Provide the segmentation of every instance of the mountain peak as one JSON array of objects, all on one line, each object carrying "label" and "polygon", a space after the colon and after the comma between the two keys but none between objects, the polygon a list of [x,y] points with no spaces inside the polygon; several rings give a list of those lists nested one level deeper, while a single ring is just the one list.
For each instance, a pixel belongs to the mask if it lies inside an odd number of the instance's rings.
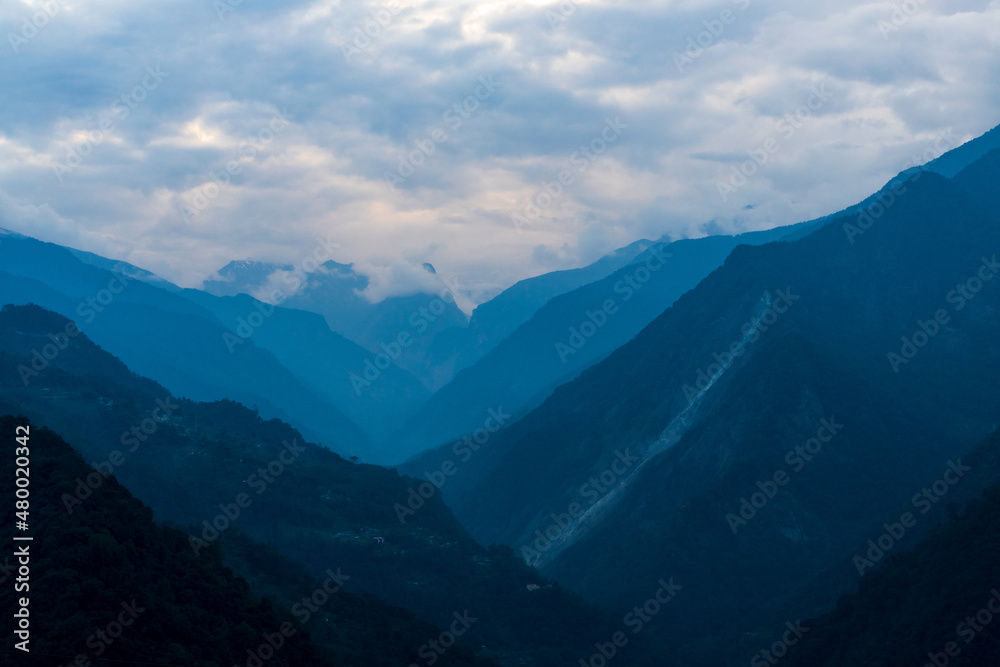
[{"label": "mountain peak", "polygon": [[0,236],[9,236],[13,238],[22,238],[20,239],[29,238],[17,232],[0,227]]},{"label": "mountain peak", "polygon": [[233,260],[217,271],[216,275],[226,279],[232,279],[242,274],[264,272],[271,272],[283,268],[289,271],[292,267],[269,262],[246,259],[242,260]]}]

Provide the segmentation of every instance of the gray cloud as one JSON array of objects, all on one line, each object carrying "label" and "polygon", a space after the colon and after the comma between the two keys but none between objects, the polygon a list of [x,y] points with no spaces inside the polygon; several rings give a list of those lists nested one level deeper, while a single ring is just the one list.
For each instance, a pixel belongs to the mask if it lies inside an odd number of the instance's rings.
[{"label": "gray cloud", "polygon": [[[558,3],[417,1],[378,3],[300,0],[276,4],[245,0],[220,17],[210,0],[141,3],[64,0],[32,38],[18,39],[44,3],[19,0],[0,5],[0,89],[0,226],[130,261],[190,286],[235,257],[295,262],[320,234],[336,236],[342,260],[372,274],[371,296],[407,292],[424,277],[419,264],[430,261],[442,275],[458,275],[477,301],[525,276],[582,263],[638,238],[677,237],[766,228],[836,211],[874,191],[947,128],[966,141],[998,123],[1000,57],[992,43],[1000,25],[1000,3],[928,2],[895,26],[891,4],[739,0],[618,3],[581,1],[564,17]],[[747,156],[775,136],[781,147],[746,184],[723,200],[717,188]],[[510,219],[566,169],[574,176],[534,223],[519,233]],[[629,126],[582,170],[572,161],[574,152],[598,138],[608,117]],[[816,84],[825,84],[831,96],[787,137],[778,124],[804,104]],[[136,98],[149,66],[169,74]],[[54,167],[84,149],[78,165],[60,179]],[[414,171],[391,189],[385,177],[405,164]],[[269,138],[266,128],[282,112],[289,122]],[[181,214],[200,194],[205,204],[194,216]],[[214,183],[229,164],[238,168],[221,186]],[[483,94],[482,78],[501,84]]]}]

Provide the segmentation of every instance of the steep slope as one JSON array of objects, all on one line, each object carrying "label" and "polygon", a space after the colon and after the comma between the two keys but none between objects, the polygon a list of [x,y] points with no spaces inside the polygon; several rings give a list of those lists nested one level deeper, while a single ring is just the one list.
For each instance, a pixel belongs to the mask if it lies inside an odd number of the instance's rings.
[{"label": "steep slope", "polygon": [[460,342],[441,346],[436,340],[434,352],[440,355],[450,354],[454,356],[452,374],[475,363],[513,332],[551,299],[606,277],[629,263],[655,242],[645,240],[639,240],[615,251],[584,267],[551,272],[519,281],[488,301],[477,306],[472,313],[468,326],[457,332],[441,332],[439,338],[449,338],[449,333],[461,338]]},{"label": "steep slope", "polygon": [[[369,277],[356,273],[352,264],[343,264],[330,260],[320,263],[311,264],[304,260],[301,266],[271,264],[244,260],[231,263],[203,283],[206,292],[220,296],[231,296],[243,293],[271,302],[274,289],[282,292],[281,305],[318,314],[324,317],[331,329],[373,353],[382,352],[382,345],[392,345],[401,333],[410,335],[410,344],[402,348],[394,363],[419,378],[432,390],[448,380],[447,372],[430,363],[427,353],[438,333],[457,327],[464,328],[468,322],[467,316],[457,307],[446,282],[441,280],[439,293],[418,292],[410,295],[388,297],[374,304],[361,294],[369,285]],[[427,265],[424,270],[434,276],[433,267]]]},{"label": "steep slope", "polygon": [[1000,126],[997,126],[982,135],[974,140],[968,142],[929,162],[924,168],[935,172],[946,177],[950,178],[955,176],[991,151],[1000,149]]},{"label": "steep slope", "polygon": [[365,347],[374,352],[379,353],[399,342],[404,335],[409,337],[410,344],[400,346],[399,355],[394,362],[422,380],[431,391],[435,391],[449,381],[453,370],[435,355],[434,344],[437,337],[448,332],[464,329],[468,323],[468,316],[459,309],[449,288],[443,285],[435,294],[421,293],[411,295],[389,297],[374,305],[370,316],[361,322],[361,330],[358,335],[359,340],[370,341]]},{"label": "steep slope", "polygon": [[890,556],[884,565],[863,579],[857,592],[840,599],[835,610],[820,618],[803,622],[809,632],[792,648],[782,664],[813,667],[879,664],[888,667],[923,664],[965,666],[1000,664],[1000,627],[995,621],[1000,609],[1000,561],[995,557],[1000,544],[1000,486],[993,486],[977,501],[970,504],[962,516],[943,527],[909,551]]},{"label": "steep slope", "polygon": [[[35,303],[77,320],[80,328],[101,345],[126,361],[137,372],[156,377],[177,394],[200,400],[228,398],[259,407],[265,415],[282,417],[296,423],[314,438],[347,454],[372,455],[368,437],[344,414],[279,363],[272,354],[237,335],[208,310],[181,296],[127,276],[85,264],[64,248],[25,237],[6,237],[0,243],[0,303]],[[254,307],[243,316],[254,322],[253,313],[265,319]]]},{"label": "steep slope", "polygon": [[[640,329],[718,266],[736,245],[758,245],[779,240],[793,241],[838,218],[874,212],[862,221],[875,220],[883,205],[895,201],[894,186],[903,181],[915,183],[928,171],[952,177],[999,146],[1000,128],[995,128],[980,137],[954,149],[926,165],[904,172],[878,193],[838,213],[788,227],[730,237],[714,237],[670,243],[664,252],[671,256],[666,270],[653,272],[649,281],[636,290],[627,282],[643,276],[634,274],[641,259],[602,280],[555,299],[502,341],[502,346],[456,377],[430,400],[427,405],[396,437],[415,452],[438,446],[481,427],[490,407],[522,414],[541,403],[553,388],[569,380],[638,333]],[[423,468],[433,468],[449,456],[450,444],[403,467],[415,474]],[[610,298],[620,310],[590,336],[581,335],[582,328],[598,324],[587,313],[602,321],[600,307]],[[989,193],[997,190],[986,181],[981,183]],[[504,312],[503,302],[498,299],[498,311]],[[475,312],[469,330],[474,330]]]},{"label": "steep slope", "polygon": [[[619,630],[615,618],[545,580],[505,548],[485,549],[473,542],[439,499],[422,500],[417,482],[375,466],[353,464],[323,448],[304,442],[299,432],[276,420],[266,421],[231,401],[205,404],[173,399],[163,388],[132,373],[80,335],[50,362],[51,366],[26,387],[17,369],[30,363],[30,352],[48,339],[47,332],[66,327],[65,319],[36,307],[6,307],[0,314],[0,411],[21,412],[73,440],[96,468],[110,469],[163,519],[186,528],[195,539],[187,546],[201,554],[210,544],[239,540],[225,531],[234,527],[254,540],[277,545],[282,555],[295,561],[309,576],[323,580],[328,569],[343,568],[348,592],[374,594],[444,629],[467,611],[476,620],[465,635],[469,645],[489,647],[485,654],[504,664],[565,665],[593,652],[592,643]],[[664,665],[653,653],[654,640],[637,637],[622,654],[621,665]],[[86,505],[102,483],[88,484],[82,476],[60,503],[73,510]]]},{"label": "steep slope", "polygon": [[[882,215],[857,233],[858,217],[846,216],[795,242],[737,248],[721,267],[643,330],[633,341],[555,392],[542,406],[489,442],[476,456],[482,481],[464,490],[457,475],[444,488],[464,525],[481,541],[505,541],[554,578],[605,604],[624,605],[642,594],[653,575],[674,574],[687,587],[668,617],[679,641],[689,644],[724,627],[745,629],[768,602],[788,595],[877,531],[879,518],[940,477],[957,457],[994,426],[1000,403],[995,379],[1000,369],[1000,281],[994,281],[1000,233],[992,218],[991,197],[973,182],[971,167],[952,182],[930,172],[908,183]],[[974,167],[1000,176],[996,155],[990,153]],[[794,448],[817,449],[810,460]],[[764,507],[744,507],[751,497]]]},{"label": "steep slope", "polygon": [[67,248],[77,259],[86,264],[102,269],[122,274],[129,278],[142,281],[168,291],[175,292],[180,291],[181,288],[149,271],[131,264],[127,262],[109,259],[93,253],[72,248]]},{"label": "steep slope", "polygon": [[[249,296],[216,297],[197,290],[183,290],[180,294],[214,314],[225,327],[239,335],[230,339],[233,347],[241,345],[245,334],[256,346],[272,353],[278,361],[317,393],[346,414],[372,441],[379,443],[426,402],[431,394],[420,381],[395,364],[384,364],[382,359],[331,330],[325,320],[315,313],[268,305]],[[370,462],[382,462],[384,457],[377,447],[365,457]],[[262,314],[265,318],[260,326],[254,327],[250,322],[257,323]]]},{"label": "steep slope", "polygon": [[[30,508],[27,512],[29,530],[15,534],[34,538],[30,541],[10,542],[16,520],[14,502],[5,503],[2,515],[8,542],[29,551],[28,588],[3,587],[0,596],[2,607],[14,614],[21,596],[28,596],[29,655],[5,646],[3,664],[89,664],[108,661],[132,664],[164,664],[225,667],[247,663],[250,655],[269,656],[268,665],[403,664],[418,657],[414,646],[435,629],[383,604],[384,617],[355,617],[341,613],[361,606],[357,597],[341,591],[324,612],[336,616],[338,627],[332,631],[322,619],[305,617],[257,596],[246,582],[224,567],[217,547],[195,556],[184,533],[153,524],[152,512],[109,476],[84,504],[67,513],[62,497],[73,492],[78,480],[95,473],[61,438],[23,418],[0,417],[0,428],[14,449],[16,436],[22,436],[30,471]],[[443,657],[449,665],[474,665],[470,650],[459,649]],[[15,456],[4,456],[0,468],[5,480],[14,480]],[[326,638],[322,648],[310,639],[315,629]],[[305,595],[319,584],[306,580]],[[13,483],[4,483],[13,498]]]},{"label": "steep slope", "polygon": [[[396,434],[394,440],[413,455],[481,428],[490,411],[502,408],[517,417],[538,405],[558,386],[575,378],[579,373],[631,339],[666,308],[723,262],[725,258],[738,244],[762,244],[801,232],[799,225],[734,236],[720,236],[653,244],[623,268],[600,280],[550,300],[475,365],[459,373],[453,381],[436,393],[412,420]],[[420,460],[406,470],[414,470],[426,464]]]},{"label": "steep slope", "polygon": [[[607,276],[631,261],[653,242],[642,240],[615,251],[584,267],[548,273],[520,281],[475,309],[468,321],[454,316],[447,293],[440,305],[432,303],[442,294],[389,298],[378,304],[369,303],[360,294],[368,285],[368,279],[354,271],[353,266],[327,261],[312,275],[296,275],[296,266],[250,261],[233,261],[204,282],[205,291],[216,296],[251,295],[266,299],[267,286],[288,291],[304,284],[305,288],[287,301],[287,305],[324,315],[333,329],[377,352],[382,343],[390,344],[402,332],[416,333],[420,339],[420,359],[397,359],[406,367],[419,361],[419,370],[433,389],[442,386],[459,370],[475,363],[552,298]],[[420,308],[433,304],[444,325],[420,316]],[[427,319],[426,325],[410,326],[409,318],[415,314],[416,320]]]},{"label": "steep slope", "polygon": [[[237,297],[216,297],[201,291],[179,288],[138,267],[69,248],[43,246],[48,252],[25,248],[38,242],[28,237],[13,234],[13,252],[38,252],[38,262],[48,262],[52,271],[25,272],[23,265],[0,263],[0,268],[44,282],[54,291],[34,298],[27,282],[11,283],[5,291],[6,301],[24,303],[33,301],[51,306],[64,302],[64,314],[78,318],[85,328],[93,322],[98,328],[105,315],[123,302],[138,303],[169,312],[179,321],[163,330],[166,340],[174,345],[180,356],[166,359],[168,368],[153,365],[143,369],[168,381],[175,392],[205,399],[228,397],[250,404],[275,405],[273,414],[300,417],[280,399],[272,395],[288,378],[273,377],[267,382],[246,381],[247,373],[237,382],[224,382],[235,371],[219,357],[241,355],[244,366],[254,363],[274,367],[274,361],[246,347],[267,350],[296,377],[294,383],[307,385],[309,392],[334,406],[365,432],[361,437],[353,427],[340,428],[343,437],[353,438],[351,451],[377,461],[377,452],[358,449],[365,439],[380,441],[427,400],[431,393],[415,378],[393,364],[385,368],[375,354],[333,332],[321,317],[300,311],[276,307],[244,295]],[[187,323],[182,319],[193,316],[224,327],[231,335],[220,333],[217,340],[206,341],[200,349],[181,348],[194,341],[176,340],[177,330],[205,328],[205,323]],[[113,328],[102,341],[111,349],[121,352],[136,341],[136,328],[116,334]],[[85,265],[102,269],[103,287],[82,267],[74,267],[64,250]],[[311,427],[309,422],[299,422],[319,439],[326,441],[329,435]],[[162,359],[141,359],[142,351],[138,349],[132,363],[159,363]],[[225,370],[225,375],[214,377],[205,372],[206,365]],[[94,291],[84,296],[79,284],[92,283]],[[273,369],[259,368],[256,373],[266,376]],[[322,412],[330,410],[314,400],[313,405]],[[72,276],[70,281],[60,279],[63,272]],[[149,285],[173,293],[166,296]],[[167,372],[178,376],[176,386]],[[198,304],[194,309],[182,299]],[[225,391],[217,391],[221,379]],[[108,282],[119,293],[107,289]],[[122,275],[121,285],[113,279]],[[142,322],[137,314],[135,328]],[[30,290],[21,295],[16,289]]]},{"label": "steep slope", "polygon": [[[278,271],[294,272],[295,266],[248,260],[233,260],[202,282],[204,291],[215,296],[235,296],[241,294],[256,295],[264,298],[268,279]],[[277,285],[278,289],[283,286]]]}]

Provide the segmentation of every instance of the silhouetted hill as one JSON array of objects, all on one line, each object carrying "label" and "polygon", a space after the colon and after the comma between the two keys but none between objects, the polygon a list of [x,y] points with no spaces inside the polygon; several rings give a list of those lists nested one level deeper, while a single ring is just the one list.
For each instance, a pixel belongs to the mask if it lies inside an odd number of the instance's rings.
[{"label": "silhouetted hill", "polygon": [[799,233],[812,222],[735,236],[716,236],[653,244],[629,263],[608,276],[551,299],[472,367],[466,368],[429,400],[424,408],[394,435],[397,448],[403,445],[414,455],[481,428],[490,411],[502,408],[518,417],[540,404],[558,386],[569,381],[635,336],[639,331],[724,261],[727,255],[739,244],[761,244]]},{"label": "silhouetted hill", "polygon": [[293,420],[315,438],[348,454],[372,449],[366,435],[339,410],[287,370],[270,354],[227,328],[211,312],[176,293],[84,263],[64,248],[25,237],[0,238],[0,303],[37,304],[71,318],[98,344],[112,351],[133,369],[148,377],[155,377],[177,394],[200,400],[234,399],[259,408],[268,416],[280,416]]},{"label": "silhouetted hill", "polygon": [[[996,424],[1000,398],[995,378],[1000,370],[1000,295],[995,254],[1000,238],[991,203],[995,195],[972,182],[977,168],[998,175],[992,153],[951,181],[928,171],[907,182],[881,214],[855,232],[858,215],[842,216],[800,240],[736,248],[723,265],[616,352],[557,390],[539,408],[494,437],[470,461],[473,486],[456,477],[443,488],[461,521],[480,540],[508,543],[546,574],[602,603],[623,608],[644,594],[651,580],[669,573],[687,587],[665,619],[687,665],[717,665],[708,636],[754,630],[760,614],[779,601],[794,598],[798,590],[880,531],[880,519],[934,480]],[[817,450],[808,458],[795,452],[806,445]],[[827,590],[831,600],[851,582]],[[568,520],[574,505],[583,518]],[[763,505],[746,509],[744,498]]]},{"label": "silhouetted hill", "polygon": [[[308,576],[322,581],[328,569],[341,568],[350,578],[344,586],[351,593],[368,593],[411,611],[425,621],[446,629],[465,609],[478,620],[462,640],[507,665],[533,659],[540,665],[562,665],[593,652],[592,643],[619,630],[615,615],[601,611],[541,577],[506,548],[482,548],[470,538],[438,498],[418,503],[420,482],[376,466],[351,463],[331,451],[305,442],[300,433],[278,420],[265,421],[235,402],[196,403],[172,398],[165,388],[127,373],[123,366],[81,335],[50,362],[50,367],[26,386],[17,369],[31,362],[26,350],[39,346],[52,325],[66,326],[66,321],[35,306],[4,308],[0,315],[0,411],[23,413],[78,443],[79,451],[97,466],[112,467],[116,476],[154,509],[159,519],[184,527],[201,541],[225,546],[230,526],[257,541],[273,544]],[[278,594],[295,599],[284,574],[249,563],[252,550],[240,548],[241,572],[269,580]],[[653,638],[639,637],[621,657],[622,665],[660,665],[663,659],[652,657]],[[203,544],[195,541],[188,548],[200,552]],[[414,511],[401,511],[413,502]]]},{"label": "silhouetted hill", "polygon": [[[289,610],[255,594],[247,583],[224,566],[217,546],[195,556],[184,533],[152,523],[152,511],[137,500],[111,476],[103,479],[99,492],[69,513],[62,497],[73,493],[79,479],[96,474],[64,440],[24,418],[0,417],[0,428],[9,443],[12,455],[3,457],[0,467],[10,499],[2,511],[7,541],[19,550],[27,548],[30,573],[22,578],[27,585],[16,592],[12,573],[0,594],[0,604],[13,615],[22,596],[29,598],[29,654],[21,653],[8,642],[0,659],[3,664],[46,665],[111,661],[125,664],[180,665],[226,667],[247,662],[249,652],[271,656],[268,665],[340,665],[356,655],[374,658],[373,664],[386,664],[416,656],[410,646],[389,641],[370,617],[365,625],[352,618],[344,618],[341,633],[360,633],[350,650],[339,649],[332,640],[328,651],[310,640],[311,628]],[[30,473],[28,531],[15,531],[14,478],[16,436],[27,434],[20,455],[28,457]],[[466,652],[457,651],[448,661],[458,665],[473,665]],[[12,535],[31,536],[33,541],[13,542]],[[387,618],[381,625],[386,630],[394,626]],[[410,620],[422,632],[427,628]]]},{"label": "silhouetted hill", "polygon": [[[809,630],[783,662],[789,666],[830,667],[844,665],[940,665],[971,666],[1000,664],[1000,628],[995,621],[1000,609],[1000,561],[996,557],[1000,542],[1000,486],[992,485],[980,499],[968,504],[962,516],[939,528],[912,549],[889,556],[884,563],[861,580],[859,590],[840,599],[835,610],[818,619],[803,621]],[[993,436],[993,448],[1000,451],[1000,438]]]}]

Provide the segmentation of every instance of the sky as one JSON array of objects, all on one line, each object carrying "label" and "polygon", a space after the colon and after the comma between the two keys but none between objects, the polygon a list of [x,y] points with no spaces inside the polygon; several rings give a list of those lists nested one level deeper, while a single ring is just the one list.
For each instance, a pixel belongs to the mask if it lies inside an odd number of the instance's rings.
[{"label": "sky", "polygon": [[477,303],[529,275],[583,265],[641,238],[682,238],[769,228],[826,215],[862,200],[901,171],[1000,124],[1000,2],[909,0],[905,3],[742,0],[615,1],[601,0],[448,2],[433,0],[375,2],[226,0],[4,0],[0,16],[0,227],[140,265],[180,285],[193,287],[234,258],[297,264],[321,246],[370,277],[369,299],[412,292],[429,274],[420,267],[427,261]]}]

